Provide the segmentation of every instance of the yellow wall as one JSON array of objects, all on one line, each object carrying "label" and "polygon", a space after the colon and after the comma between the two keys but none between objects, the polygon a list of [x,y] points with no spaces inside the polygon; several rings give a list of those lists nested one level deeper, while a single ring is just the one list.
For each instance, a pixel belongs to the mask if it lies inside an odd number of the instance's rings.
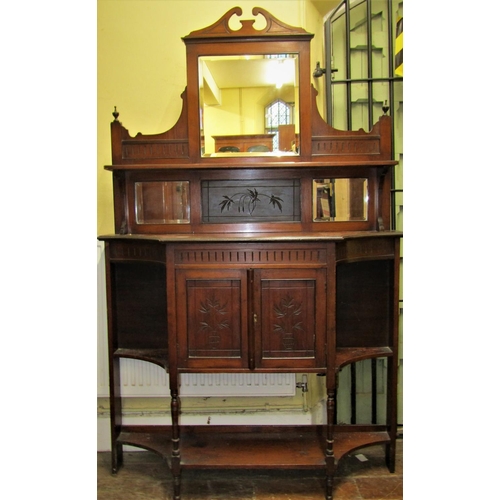
[{"label": "yellow wall", "polygon": [[[311,43],[311,75],[318,56],[312,54],[322,51],[322,18],[308,0],[224,0],[220,1],[200,0],[98,0],[97,9],[98,48],[97,157],[97,234],[109,234],[114,232],[112,194],[112,175],[102,167],[111,163],[110,123],[113,119],[112,113],[115,105],[120,114],[119,119],[132,136],[140,132],[146,134],[159,133],[170,129],[178,120],[182,103],[180,96],[186,85],[185,45],[180,38],[193,31],[212,24],[233,7],[240,6],[243,10],[242,19],[252,19],[251,9],[255,6],[262,7],[287,24],[300,27],[317,34]],[[304,404],[311,409],[320,400],[324,391],[315,390],[319,377],[311,376],[311,387],[305,402],[300,388],[294,397],[280,398],[212,398],[210,411],[231,412],[253,409],[301,410]],[[123,403],[126,413],[131,408],[140,413],[146,408],[151,415],[163,414],[165,402],[152,398],[130,398]],[[207,402],[198,398],[189,398],[184,403],[184,412],[196,412],[198,407],[206,410]],[[99,404],[101,416],[108,416],[107,400],[101,398]],[[257,18],[255,25],[256,30],[264,27]],[[234,28],[239,29],[238,19]]]},{"label": "yellow wall", "polygon": [[[114,233],[111,173],[103,169],[104,165],[111,164],[110,125],[114,105],[120,114],[119,119],[132,136],[139,132],[146,134],[165,132],[175,124],[181,111],[181,95],[186,85],[185,45],[180,38],[193,31],[212,24],[233,7],[239,6],[244,10],[241,19],[252,19],[251,9],[255,6],[262,7],[287,24],[302,27],[316,35],[311,44],[311,66],[315,66],[316,60],[323,61],[322,17],[308,0],[97,0],[97,32],[98,36],[97,57],[98,72],[97,135],[97,234]],[[255,25],[256,29],[262,29],[258,18]]]}]

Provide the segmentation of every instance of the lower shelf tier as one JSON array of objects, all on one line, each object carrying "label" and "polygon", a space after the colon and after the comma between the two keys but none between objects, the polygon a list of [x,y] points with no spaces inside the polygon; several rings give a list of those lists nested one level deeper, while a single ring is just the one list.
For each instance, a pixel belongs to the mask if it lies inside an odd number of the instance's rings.
[{"label": "lower shelf tier", "polygon": [[119,348],[114,352],[114,356],[118,358],[125,358],[138,359],[144,361],[150,362],[159,366],[163,368],[168,371],[168,353],[167,349],[141,349]]},{"label": "lower shelf tier", "polygon": [[[185,426],[180,428],[180,444],[181,468],[256,468],[303,469],[325,467],[326,431],[325,426],[261,426],[257,427],[239,426]],[[334,454],[336,464],[346,454],[356,449],[371,445],[391,442],[385,426],[334,426]],[[124,426],[118,438],[118,443],[140,447],[158,453],[170,463],[172,450],[171,437],[171,426]]]},{"label": "lower shelf tier", "polygon": [[337,348],[336,355],[336,367],[339,369],[348,364],[368,359],[372,359],[380,357],[391,357],[393,354],[393,350],[389,347],[385,347],[365,347]]}]

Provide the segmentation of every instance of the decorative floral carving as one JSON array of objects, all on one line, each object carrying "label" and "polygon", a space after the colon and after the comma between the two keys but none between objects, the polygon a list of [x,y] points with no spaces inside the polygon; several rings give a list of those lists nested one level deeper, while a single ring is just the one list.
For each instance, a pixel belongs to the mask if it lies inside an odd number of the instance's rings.
[{"label": "decorative floral carving", "polygon": [[[222,213],[226,208],[228,211],[233,204],[237,203],[238,208],[238,212],[244,212],[246,209],[250,215],[254,212],[257,204],[260,200],[258,191],[254,188],[241,193],[237,193],[231,196],[223,195],[224,200],[219,203]],[[281,212],[282,210],[282,199],[272,194],[270,196],[266,194],[260,193],[260,196],[263,196],[269,199],[269,204],[272,204],[274,208],[278,207]]]},{"label": "decorative floral carving", "polygon": [[282,342],[285,350],[293,350],[295,343],[295,334],[298,330],[303,331],[302,322],[298,320],[302,313],[302,304],[297,302],[288,294],[280,300],[279,304],[274,306],[275,317],[278,322],[274,324],[274,331],[282,334]]},{"label": "decorative floral carving", "polygon": [[207,298],[205,302],[201,302],[199,312],[207,316],[207,321],[200,321],[200,332],[204,332],[208,334],[208,341],[212,349],[216,348],[220,342],[219,330],[229,329],[229,324],[228,320],[220,317],[227,314],[226,306],[227,304],[222,305],[219,300],[213,296],[208,298]]}]

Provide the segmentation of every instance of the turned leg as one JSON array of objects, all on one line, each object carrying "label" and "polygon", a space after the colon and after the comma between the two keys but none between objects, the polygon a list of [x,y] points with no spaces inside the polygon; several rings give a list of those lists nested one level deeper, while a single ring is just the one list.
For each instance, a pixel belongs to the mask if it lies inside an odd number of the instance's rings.
[{"label": "turned leg", "polygon": [[174,500],[180,500],[181,487],[180,478],[181,471],[180,456],[179,411],[180,404],[177,390],[171,390],[171,405],[172,427],[172,471],[174,483]]},{"label": "turned leg", "polygon": [[397,361],[392,358],[388,358],[388,386],[387,409],[387,418],[388,432],[390,439],[389,443],[387,443],[385,453],[386,465],[391,473],[395,472],[396,439],[397,431],[397,365]]},{"label": "turned leg", "polygon": [[396,452],[395,447],[395,442],[392,441],[386,445],[386,464],[390,473],[394,473],[395,471],[395,456]]},{"label": "turned leg", "polygon": [[115,442],[112,446],[112,467],[111,471],[113,475],[117,474],[117,473],[119,469],[123,463],[123,446],[122,444],[118,444]]},{"label": "turned leg", "polygon": [[334,392],[329,392],[327,400],[327,433],[326,454],[325,458],[327,475],[326,480],[326,500],[333,500],[333,486],[335,467],[335,460],[333,448],[333,442],[334,438],[333,434],[335,405],[334,400]]},{"label": "turned leg", "polygon": [[110,408],[111,440],[111,470],[112,474],[117,474],[118,470],[123,463],[123,445],[117,441],[121,431],[122,421],[121,392],[120,394],[120,361],[112,356],[110,356],[109,367],[110,365]]}]

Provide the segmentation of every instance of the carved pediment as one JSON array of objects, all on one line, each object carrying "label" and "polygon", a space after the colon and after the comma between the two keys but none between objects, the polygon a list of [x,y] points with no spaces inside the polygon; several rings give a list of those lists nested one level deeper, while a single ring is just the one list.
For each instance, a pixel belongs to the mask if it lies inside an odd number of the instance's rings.
[{"label": "carved pediment", "polygon": [[312,38],[313,35],[305,31],[303,28],[291,26],[279,20],[263,8],[255,7],[251,10],[254,16],[261,15],[266,19],[266,26],[261,31],[254,28],[255,19],[245,20],[240,20],[241,28],[237,30],[233,30],[228,24],[233,15],[242,16],[242,11],[241,7],[234,7],[227,12],[217,21],[208,27],[198,30],[192,32],[182,39],[188,42],[193,39],[204,38],[214,38],[221,37],[225,38],[229,37],[238,38],[251,36],[254,39],[259,36],[288,35],[304,35]]}]

